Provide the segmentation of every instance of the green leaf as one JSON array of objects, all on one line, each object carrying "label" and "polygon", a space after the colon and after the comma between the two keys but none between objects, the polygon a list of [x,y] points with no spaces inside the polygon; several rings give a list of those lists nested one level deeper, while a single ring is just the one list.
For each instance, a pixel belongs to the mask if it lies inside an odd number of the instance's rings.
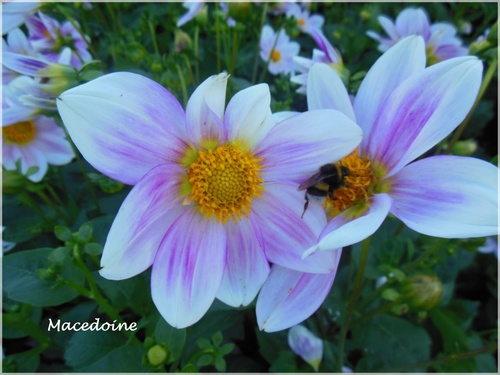
[{"label": "green leaf", "polygon": [[164,344],[168,350],[169,354],[169,363],[170,363],[178,359],[180,356],[186,340],[186,329],[177,329],[171,326],[161,317],[155,328],[154,334],[156,339],[156,342]]},{"label": "green leaf", "polygon": [[69,246],[65,246],[63,247],[59,247],[53,250],[50,254],[48,258],[49,262],[59,263],[64,261],[69,254],[71,250]]},{"label": "green leaf", "polygon": [[212,349],[212,345],[210,341],[209,340],[205,338],[201,338],[196,341],[197,346],[201,349],[204,350],[208,349]]},{"label": "green leaf", "polygon": [[225,344],[220,347],[219,346],[218,352],[223,355],[227,355],[232,352],[235,347],[235,344],[233,343],[228,343],[226,344]]},{"label": "green leaf", "polygon": [[[48,268],[48,258],[53,249],[49,248],[41,248],[39,249],[22,251],[5,256],[3,260],[3,290],[7,293],[8,297],[14,300],[39,306],[57,306],[73,299],[79,295],[74,289],[64,285],[57,285],[53,282],[43,281],[38,277],[38,269]],[[61,276],[78,284],[83,284],[83,276],[80,272],[79,268],[72,264],[67,257]]]},{"label": "green leaf", "polygon": [[272,372],[290,373],[297,372],[296,359],[296,355],[289,350],[287,351],[279,351],[278,355],[276,359],[272,364],[269,370]]},{"label": "green leaf", "polygon": [[142,363],[143,356],[145,355],[145,351],[143,347],[139,345],[125,345],[111,351],[100,358],[100,359],[93,363],[77,369],[80,372],[117,372],[130,373],[128,372],[143,373],[150,370]]},{"label": "green leaf", "polygon": [[82,243],[86,243],[90,241],[92,237],[93,227],[93,223],[91,222],[84,222],[86,223],[82,224],[78,231],[78,238]]},{"label": "green leaf", "polygon": [[222,343],[223,339],[223,337],[222,333],[219,331],[212,336],[212,341],[214,345],[214,347],[219,347]]},{"label": "green leaf", "polygon": [[98,256],[102,254],[103,249],[102,245],[101,245],[97,243],[88,243],[84,245],[84,252],[92,256]]},{"label": "green leaf", "polygon": [[71,230],[67,227],[63,226],[55,226],[54,229],[55,236],[61,241],[65,242],[68,241],[72,240],[73,237],[72,234]]},{"label": "green leaf", "polygon": [[428,334],[423,328],[417,327],[404,319],[386,314],[380,314],[355,328],[352,333],[353,339],[349,347],[363,350],[364,356],[358,363],[356,367],[356,372],[375,372],[424,361],[429,360],[431,340]]},{"label": "green leaf", "polygon": [[256,330],[257,339],[259,344],[259,351],[266,361],[271,364],[278,359],[279,352],[283,350],[285,351],[289,349],[287,338],[287,331],[281,331],[274,333],[268,333]]},{"label": "green leaf", "polygon": [[196,363],[198,367],[202,367],[211,365],[213,361],[213,357],[210,355],[202,355],[197,359]]},{"label": "green leaf", "polygon": [[223,356],[216,356],[215,358],[214,365],[217,371],[220,372],[225,372],[227,367],[226,362]]}]

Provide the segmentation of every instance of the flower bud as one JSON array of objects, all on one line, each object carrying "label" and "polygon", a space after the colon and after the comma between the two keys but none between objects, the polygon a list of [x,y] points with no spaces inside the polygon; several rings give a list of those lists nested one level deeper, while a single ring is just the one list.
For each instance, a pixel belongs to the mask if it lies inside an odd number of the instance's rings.
[{"label": "flower bud", "polygon": [[237,21],[245,21],[251,14],[251,3],[249,2],[230,2],[229,5],[228,13],[230,17]]},{"label": "flower bud", "polygon": [[192,47],[192,40],[188,34],[183,31],[179,29],[178,28],[175,32],[174,43],[174,52],[180,52],[186,49],[191,49]]},{"label": "flower bud", "polygon": [[422,311],[426,311],[431,309],[439,303],[443,294],[443,288],[442,284],[438,278],[434,276],[418,274],[404,280],[402,284],[402,293],[404,301],[412,308]]},{"label": "flower bud", "polygon": [[472,139],[468,139],[470,140],[466,140],[458,141],[453,145],[452,152],[453,155],[464,156],[469,156],[473,154],[477,149],[478,146],[476,141]]},{"label": "flower bud", "polygon": [[157,344],[149,349],[147,353],[147,357],[150,364],[154,366],[158,366],[164,364],[168,357],[168,352],[166,348],[164,346]]},{"label": "flower bud", "polygon": [[44,78],[44,83],[40,84],[41,89],[52,96],[57,97],[63,92],[78,85],[79,83],[78,73],[76,69],[70,65],[58,64],[52,64],[43,68],[42,68],[37,72],[38,76]]},{"label": "flower bud", "polygon": [[308,363],[317,371],[321,362],[323,353],[323,341],[302,325],[296,325],[289,330],[288,339],[288,344],[293,352],[303,358],[304,361]]},{"label": "flower bud", "polygon": [[22,191],[29,182],[26,177],[20,173],[16,170],[5,170],[5,168],[2,172],[2,189],[3,193],[8,194],[16,194]]}]

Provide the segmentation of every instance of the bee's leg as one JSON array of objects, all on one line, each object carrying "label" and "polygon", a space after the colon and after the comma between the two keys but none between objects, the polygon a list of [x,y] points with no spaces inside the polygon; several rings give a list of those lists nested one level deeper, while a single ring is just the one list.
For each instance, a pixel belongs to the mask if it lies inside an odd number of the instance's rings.
[{"label": "bee's leg", "polygon": [[305,201],[303,213],[302,213],[301,217],[302,219],[308,207],[309,203],[309,199],[307,193],[305,195]]}]

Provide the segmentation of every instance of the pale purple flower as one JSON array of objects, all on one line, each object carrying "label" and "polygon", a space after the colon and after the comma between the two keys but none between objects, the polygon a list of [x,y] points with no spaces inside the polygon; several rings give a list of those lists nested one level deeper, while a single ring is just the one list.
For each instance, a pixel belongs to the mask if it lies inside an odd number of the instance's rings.
[{"label": "pale purple flower", "polygon": [[490,236],[486,238],[485,243],[484,245],[477,248],[478,252],[487,254],[488,253],[493,253],[498,259],[498,236]]},{"label": "pale purple flower", "polygon": [[35,173],[28,175],[28,179],[34,182],[38,182],[42,180],[47,171],[49,164],[54,165],[64,165],[69,163],[73,159],[74,155],[72,148],[65,136],[64,131],[55,122],[53,118],[41,115],[30,119],[14,123],[10,123],[3,121],[2,132],[2,165],[7,170],[17,170],[16,162],[20,161],[21,173],[26,174],[31,167],[39,167]]},{"label": "pale purple flower", "polygon": [[[415,231],[428,235],[447,238],[482,237],[498,233],[498,167],[475,158],[443,155],[413,161],[442,140],[461,123],[473,105],[481,83],[482,63],[473,56],[455,58],[425,68],[425,50],[423,38],[417,36],[404,39],[382,55],[367,74],[352,104],[346,89],[339,76],[327,65],[320,63],[313,65],[309,75],[307,96],[309,109],[330,108],[340,110],[363,129],[364,136],[358,150],[340,161],[350,172],[345,178],[345,185],[335,191],[334,200],[326,199],[322,205],[330,220],[318,238],[318,243],[306,251],[305,256],[331,250],[340,257],[340,248],[363,240],[375,232],[390,212]],[[264,284],[257,300],[257,317],[260,329],[270,332],[285,329],[306,319],[316,311],[329,293],[335,277],[335,270],[329,274],[302,273],[274,265],[268,278]],[[322,204],[311,200],[308,207]],[[308,217],[309,207],[303,219]],[[339,162],[332,158],[329,162]]]},{"label": "pale purple flower", "polygon": [[224,109],[227,73],[209,77],[192,94],[185,111],[171,93],[150,79],[131,73],[112,73],[62,93],[58,102],[59,112],[74,142],[88,162],[101,172],[123,183],[135,185],[118,212],[108,235],[101,261],[103,277],[116,280],[129,278],[152,266],[151,286],[153,301],[168,323],[176,327],[186,327],[198,321],[216,298],[231,306],[249,305],[270,273],[268,261],[303,272],[334,272],[338,256],[333,252],[321,252],[329,256],[301,260],[303,250],[315,243],[326,218],[322,207],[313,207],[307,218],[300,219],[305,195],[297,190],[298,182],[334,155],[345,155],[358,145],[361,136],[359,128],[343,114],[335,110],[312,111],[292,117],[279,123],[274,122],[270,109],[270,91],[265,83],[237,92]]},{"label": "pale purple flower", "polygon": [[292,17],[296,20],[298,28],[303,32],[309,34],[314,30],[321,32],[324,22],[324,17],[318,14],[310,15],[309,11],[298,4],[291,4],[286,13],[287,19]]},{"label": "pale purple flower", "polygon": [[406,8],[399,14],[394,22],[389,18],[383,15],[378,18],[382,27],[386,32],[389,37],[384,37],[373,31],[367,31],[368,35],[379,42],[379,50],[383,52],[402,39],[411,35],[418,35],[423,37],[426,46],[427,60],[428,65],[451,58],[460,56],[464,56],[468,54],[468,49],[462,46],[462,41],[456,35],[456,29],[453,25],[446,23],[435,23],[431,25],[428,15],[423,8]]},{"label": "pale purple flower", "polygon": [[365,133],[358,152],[340,161],[350,170],[344,185],[335,195],[335,200],[324,203],[331,220],[320,236],[318,245],[307,251],[334,249],[360,241],[375,232],[390,212],[415,231],[432,236],[448,238],[466,238],[492,235],[498,232],[498,207],[497,188],[498,168],[487,162],[475,158],[444,155],[415,160],[450,134],[467,115],[472,107],[481,84],[482,64],[476,57],[469,56],[450,59],[425,68],[425,47],[422,37],[408,37],[387,51],[371,68],[360,87],[352,106],[344,86],[336,73],[325,64],[316,64],[311,69],[308,85],[308,109],[330,108],[339,110],[358,123]]},{"label": "pale purple flower", "polygon": [[26,25],[29,31],[29,39],[34,49],[41,53],[48,61],[55,62],[60,61],[60,57],[66,48],[70,48],[71,54],[69,64],[78,69],[86,62],[90,61],[92,57],[87,48],[89,41],[87,36],[83,37],[68,20],[61,24],[56,20],[40,12],[36,15],[32,15],[27,18]]},{"label": "pale purple flower", "polygon": [[27,2],[11,1],[2,1],[2,35],[4,35],[18,27],[22,26],[25,22],[27,17],[32,14],[41,7],[41,3],[36,1]]},{"label": "pale purple flower", "polygon": [[323,356],[323,340],[318,337],[305,327],[301,325],[297,325],[289,329],[288,336],[288,344],[292,351],[313,367],[317,372]]},{"label": "pale purple flower", "polygon": [[312,59],[308,59],[300,56],[295,56],[294,59],[296,70],[301,73],[291,77],[291,82],[301,85],[297,90],[297,93],[306,94],[307,90],[307,79],[309,71],[313,64],[317,62],[325,63],[332,67],[343,78],[347,79],[346,72],[340,55],[336,49],[331,45],[325,35],[321,31],[313,30],[312,33],[313,38],[320,49],[313,49]]},{"label": "pale purple flower", "polygon": [[188,9],[188,10],[185,14],[181,16],[177,22],[177,27],[180,27],[195,18],[197,14],[201,11],[204,5],[204,1],[200,0],[198,1],[187,1],[183,2],[183,7]]},{"label": "pale purple flower", "polygon": [[268,70],[272,75],[281,74],[293,73],[294,69],[294,63],[293,58],[298,55],[301,46],[296,42],[290,41],[289,37],[284,30],[280,30],[279,33],[275,33],[272,27],[268,25],[265,25],[262,30],[260,40],[260,56],[264,62],[268,62]]},{"label": "pale purple flower", "polygon": [[227,19],[227,23],[229,27],[233,27],[237,24],[236,23],[235,19],[229,16],[229,9],[228,5],[224,2],[220,2],[219,5],[221,9],[225,14]]},{"label": "pale purple flower", "polygon": [[[39,54],[34,49],[30,42],[26,36],[19,28],[15,28],[8,33],[5,39],[2,37],[2,54],[11,53],[22,55],[37,57]],[[19,76],[20,74],[4,66],[2,73],[3,84],[7,84],[15,78]]]}]

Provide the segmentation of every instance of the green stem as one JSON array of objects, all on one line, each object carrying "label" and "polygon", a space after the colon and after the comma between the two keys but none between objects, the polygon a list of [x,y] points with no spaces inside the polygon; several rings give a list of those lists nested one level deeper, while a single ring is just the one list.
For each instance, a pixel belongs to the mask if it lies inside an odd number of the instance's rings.
[{"label": "green stem", "polygon": [[449,143],[446,150],[445,149],[445,154],[450,154],[451,151],[456,142],[460,139],[461,136],[469,122],[476,108],[483,96],[493,77],[497,70],[498,62],[498,58],[495,56],[491,62],[486,72],[476,100],[472,108],[466,117],[458,127],[454,133],[452,138]]},{"label": "green stem", "polygon": [[[257,44],[253,71],[252,78],[252,84],[255,84],[257,75],[258,66],[260,54],[260,46],[261,45]],[[259,36],[258,40],[260,40],[261,34],[267,18],[268,3],[264,3],[262,7],[261,22],[259,32],[258,34]]]},{"label": "green stem", "polygon": [[160,54],[159,49],[157,44],[156,35],[153,25],[151,21],[148,21],[148,25],[152,39],[152,41],[155,52],[159,57]]},{"label": "green stem", "polygon": [[357,302],[363,290],[362,285],[364,274],[368,261],[370,246],[370,242],[371,238],[369,237],[363,241],[361,251],[358,269],[355,277],[354,286],[346,309],[339,336],[339,353],[337,369],[340,373],[344,357],[344,351],[347,332],[348,332],[351,318],[353,314]]},{"label": "green stem", "polygon": [[271,47],[270,55],[268,59],[265,64],[265,66],[259,79],[259,82],[264,82],[265,75],[267,74],[268,67],[272,58],[273,53],[275,49],[279,36],[280,33],[282,29],[282,27],[277,30],[276,35],[272,48]]},{"label": "green stem", "polygon": [[357,326],[364,321],[374,316],[387,311],[391,309],[392,307],[397,305],[401,303],[401,301],[395,300],[397,301],[392,301],[381,306],[367,313],[364,313],[361,317],[357,319],[352,322],[351,327],[355,327]]},{"label": "green stem", "polygon": [[218,13],[216,11],[215,15],[215,19],[216,39],[216,50],[217,58],[216,56],[217,68],[217,73],[221,72],[221,51],[220,30],[220,21]]},{"label": "green stem", "polygon": [[199,27],[197,24],[195,28],[194,43],[195,65],[195,73],[196,79],[195,86],[196,84],[197,86],[200,81],[199,70]]},{"label": "green stem", "polygon": [[179,76],[181,83],[181,88],[183,97],[184,107],[185,108],[187,104],[188,100],[188,94],[186,85],[185,80],[183,75],[182,70],[179,65],[176,65],[177,72]]},{"label": "green stem", "polygon": [[36,194],[48,205],[65,221],[67,225],[71,225],[71,222],[67,215],[56,205],[52,202],[48,196],[42,191],[36,191]]},{"label": "green stem", "polygon": [[43,220],[46,225],[52,226],[53,224],[44,214],[37,203],[34,201],[30,195],[23,191],[23,192],[18,193],[22,201],[27,205]]}]

